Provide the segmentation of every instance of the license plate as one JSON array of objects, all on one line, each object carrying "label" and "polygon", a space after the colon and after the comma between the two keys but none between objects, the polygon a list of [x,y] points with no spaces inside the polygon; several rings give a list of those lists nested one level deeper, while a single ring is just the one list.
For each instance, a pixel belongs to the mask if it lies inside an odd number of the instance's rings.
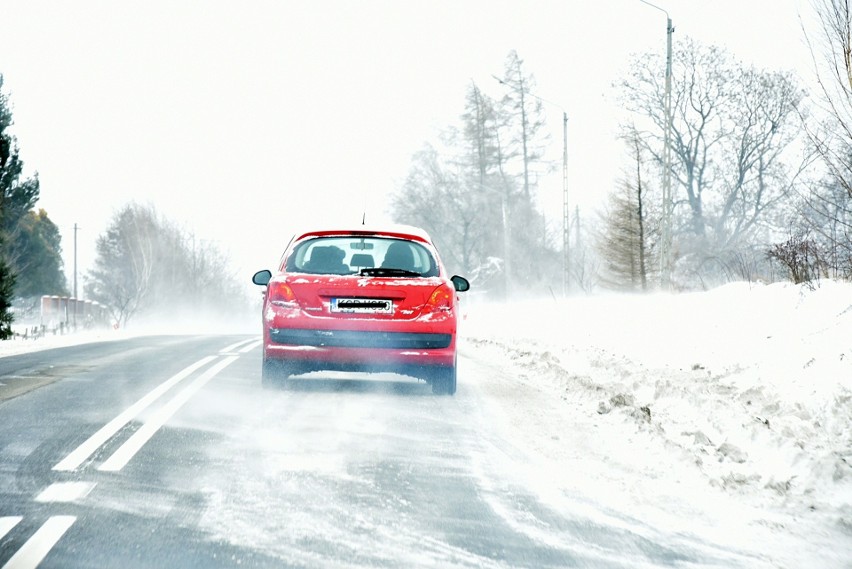
[{"label": "license plate", "polygon": [[393,314],[393,301],[386,299],[342,298],[332,298],[330,308],[331,312],[344,313]]}]

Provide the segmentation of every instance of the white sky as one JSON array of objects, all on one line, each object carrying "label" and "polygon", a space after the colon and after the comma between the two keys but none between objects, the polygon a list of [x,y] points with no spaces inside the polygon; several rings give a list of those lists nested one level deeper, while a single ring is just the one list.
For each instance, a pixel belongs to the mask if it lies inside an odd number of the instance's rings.
[{"label": "white sky", "polygon": [[[569,183],[572,203],[585,207],[598,202],[612,186],[624,154],[614,138],[618,115],[610,85],[624,75],[630,54],[665,50],[665,15],[637,0],[573,0],[514,2],[497,0],[361,1],[145,2],[0,0],[0,70],[13,107],[16,134],[27,172],[40,172],[42,206],[62,231],[67,273],[73,268],[73,224],[78,223],[78,274],[83,275],[94,259],[94,240],[106,227],[113,212],[131,200],[154,204],[159,211],[204,239],[217,241],[247,278],[256,270],[274,265],[295,224],[359,223],[366,203],[368,219],[385,219],[387,198],[405,178],[412,154],[458,120],[470,80],[495,97],[501,93],[491,74],[501,75],[506,54],[515,48],[538,83],[537,95],[559,104],[569,115]],[[658,3],[669,11],[679,36],[724,46],[743,61],[764,68],[798,69],[807,82],[810,62],[800,28],[799,13],[810,18],[809,0],[669,0]],[[541,183],[541,198],[556,220],[561,214],[561,167]],[[562,151],[562,110],[550,104],[548,110],[552,159],[559,163]]]}]

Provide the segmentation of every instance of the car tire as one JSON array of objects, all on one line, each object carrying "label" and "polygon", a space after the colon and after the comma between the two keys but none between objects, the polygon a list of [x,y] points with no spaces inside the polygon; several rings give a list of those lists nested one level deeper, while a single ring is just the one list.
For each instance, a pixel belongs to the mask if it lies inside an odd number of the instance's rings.
[{"label": "car tire", "polygon": [[262,363],[261,378],[261,384],[264,389],[277,388],[284,388],[288,374],[282,362],[268,359],[264,359]]},{"label": "car tire", "polygon": [[430,380],[432,388],[432,393],[436,395],[448,395],[452,396],[456,393],[457,383],[456,365],[449,367],[440,367],[432,370]]}]

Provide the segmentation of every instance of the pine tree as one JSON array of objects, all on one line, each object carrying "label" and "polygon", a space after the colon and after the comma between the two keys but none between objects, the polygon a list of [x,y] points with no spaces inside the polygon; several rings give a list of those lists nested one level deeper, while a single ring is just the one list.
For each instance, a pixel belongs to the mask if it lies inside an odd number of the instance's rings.
[{"label": "pine tree", "polygon": [[[20,174],[20,163],[17,157],[17,151],[14,138],[6,132],[12,121],[11,112],[7,103],[7,98],[2,94],[3,78],[0,74],[0,228],[4,226],[9,216],[7,212],[7,202],[6,197]],[[4,245],[6,240],[5,232],[0,230],[0,340],[8,339],[13,335],[12,328],[13,317],[11,308],[14,292],[15,276],[6,258]]]},{"label": "pine tree", "polygon": [[6,263],[0,259],[0,339],[5,340],[11,338],[13,334],[12,327],[13,319],[13,315],[11,311],[12,300],[14,292],[15,277]]},{"label": "pine tree", "polygon": [[610,288],[647,291],[651,269],[651,261],[647,199],[642,173],[642,153],[637,137],[628,140],[634,154],[635,166],[635,178],[625,177],[617,191],[612,194],[603,222],[603,230],[598,246],[603,259],[605,270],[604,281]]},{"label": "pine tree", "polygon": [[3,78],[0,74],[0,280],[0,338],[5,339],[11,336],[11,314],[7,314],[15,296],[37,296],[45,294],[64,294],[67,290],[62,267],[60,236],[58,229],[43,210],[36,212],[34,208],[39,198],[40,188],[38,175],[23,179],[23,163],[20,158],[16,140],[8,131],[13,122],[8,97],[2,93]]},{"label": "pine tree", "polygon": [[9,236],[9,240],[5,248],[7,256],[16,275],[15,296],[27,298],[45,295],[58,295],[63,296],[68,294],[66,280],[62,270],[61,245],[61,236],[58,228],[49,218],[44,208],[37,211],[31,209],[20,219],[15,229]]}]

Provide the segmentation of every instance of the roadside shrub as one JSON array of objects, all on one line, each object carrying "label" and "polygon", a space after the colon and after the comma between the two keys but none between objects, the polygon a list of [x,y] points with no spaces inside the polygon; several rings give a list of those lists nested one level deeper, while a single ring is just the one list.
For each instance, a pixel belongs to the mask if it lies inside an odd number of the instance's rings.
[{"label": "roadside shrub", "polygon": [[784,242],[772,245],[767,252],[767,258],[778,263],[788,271],[790,279],[796,284],[807,283],[818,280],[820,276],[826,274],[827,264],[823,258],[818,244],[806,234],[798,234],[792,236]]}]

